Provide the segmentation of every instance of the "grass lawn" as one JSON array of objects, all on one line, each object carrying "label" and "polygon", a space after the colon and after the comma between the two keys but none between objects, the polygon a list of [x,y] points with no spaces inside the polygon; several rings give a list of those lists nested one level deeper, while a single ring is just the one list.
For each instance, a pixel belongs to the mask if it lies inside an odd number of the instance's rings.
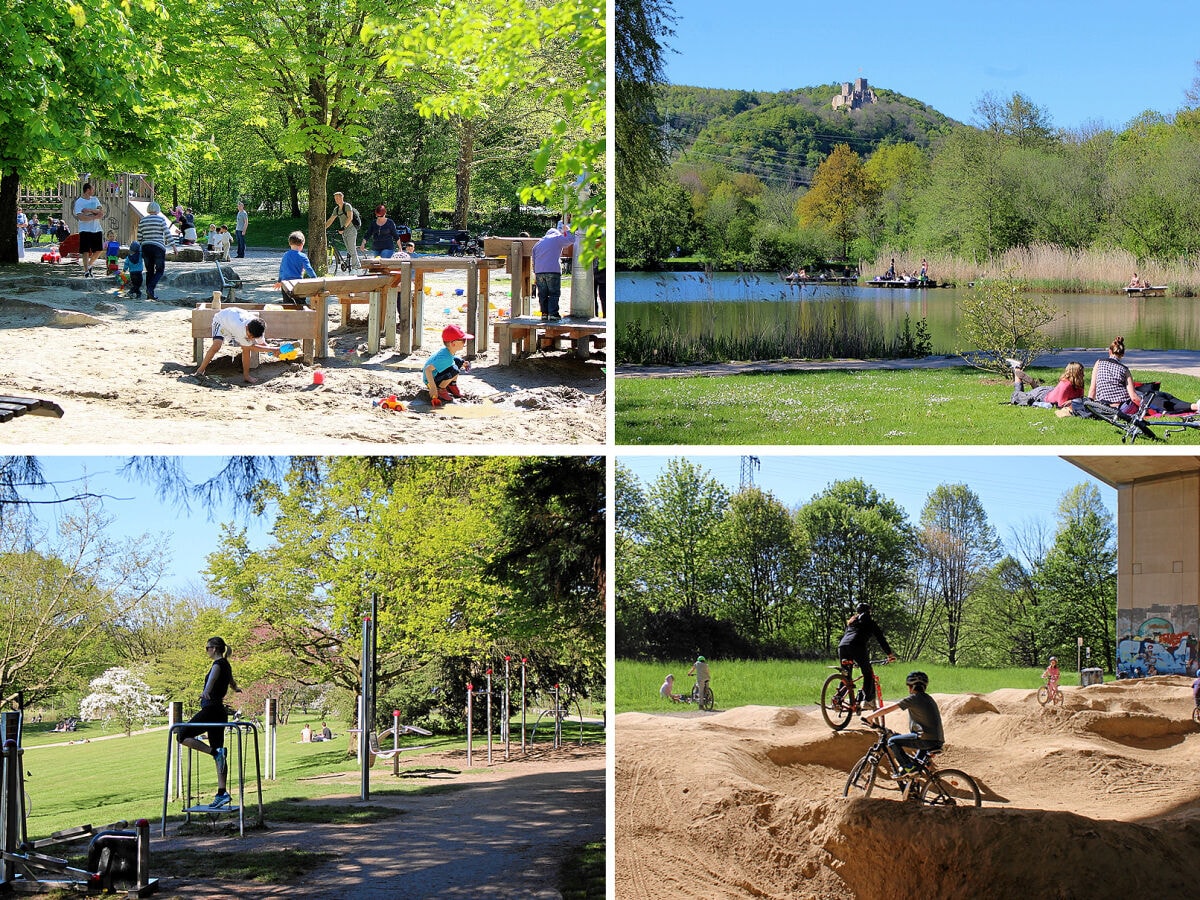
[{"label": "grass lawn", "polygon": [[[1120,445],[1120,433],[1108,424],[1094,420],[1056,417],[1052,410],[1007,405],[1011,384],[967,367],[956,368],[865,371],[830,370],[731,376],[660,378],[619,378],[616,387],[616,441],[624,445],[807,444],[877,445]],[[1200,377],[1134,370],[1135,381],[1162,381],[1165,389],[1182,398],[1200,397]],[[1199,430],[1171,434],[1168,445],[1200,445]],[[1057,369],[1034,368],[1029,374],[1052,384],[1061,372]]]},{"label": "grass lawn", "polygon": [[[712,684],[717,710],[749,705],[789,707],[818,704],[823,681],[833,672],[830,662],[710,660]],[[1034,690],[1041,686],[1041,669],[1010,668],[996,669],[954,667],[932,663],[900,661],[892,665],[876,667],[885,700],[896,700],[907,692],[903,681],[910,671],[919,669],[929,674],[931,693],[988,693],[1003,688],[1023,688]],[[661,698],[658,692],[667,672],[675,675],[675,693],[688,693],[693,681],[685,676],[691,662],[672,661],[657,663],[617,660],[614,675],[614,701],[616,714],[633,711],[656,712],[696,708],[672,703]],[[1078,684],[1078,676],[1064,669],[1062,685]]]}]

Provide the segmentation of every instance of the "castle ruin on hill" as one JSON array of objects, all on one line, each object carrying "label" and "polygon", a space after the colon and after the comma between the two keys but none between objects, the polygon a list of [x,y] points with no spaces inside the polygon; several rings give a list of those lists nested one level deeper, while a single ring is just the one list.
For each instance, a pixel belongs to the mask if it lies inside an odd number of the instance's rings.
[{"label": "castle ruin on hill", "polygon": [[874,93],[869,86],[866,78],[859,77],[852,83],[846,82],[841,85],[841,93],[832,97],[832,109],[846,108],[852,110],[877,101]]}]

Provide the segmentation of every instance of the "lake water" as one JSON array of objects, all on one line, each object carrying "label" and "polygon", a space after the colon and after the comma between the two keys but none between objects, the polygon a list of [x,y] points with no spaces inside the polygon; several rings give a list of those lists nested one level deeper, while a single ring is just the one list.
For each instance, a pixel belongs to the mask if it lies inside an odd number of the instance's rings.
[{"label": "lake water", "polygon": [[[838,305],[847,314],[875,317],[889,335],[900,331],[906,313],[914,325],[922,316],[926,319],[935,355],[955,352],[959,322],[958,307],[966,288],[907,290],[847,286],[788,286],[773,273],[715,274],[710,278],[701,273],[617,273],[615,316],[618,342],[628,322],[635,322],[652,329],[664,321],[682,335],[769,333],[811,319],[820,306]],[[1064,314],[1046,329],[1058,347],[1105,347],[1118,335],[1123,335],[1129,349],[1200,349],[1200,299],[1168,297],[1131,299],[1116,293],[1109,295],[1048,295],[1048,299]]]}]

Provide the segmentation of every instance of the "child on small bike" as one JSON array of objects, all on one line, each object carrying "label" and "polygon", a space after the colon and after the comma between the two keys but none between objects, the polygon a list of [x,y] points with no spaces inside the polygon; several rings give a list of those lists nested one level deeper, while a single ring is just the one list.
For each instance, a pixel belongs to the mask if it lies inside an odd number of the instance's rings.
[{"label": "child on small bike", "polygon": [[1048,686],[1050,699],[1053,700],[1059,689],[1060,673],[1058,665],[1057,657],[1051,656],[1047,667],[1042,674],[1042,678],[1046,681]]},{"label": "child on small bike", "polygon": [[906,697],[869,714],[864,717],[868,722],[873,722],[896,710],[908,710],[910,732],[893,735],[887,742],[902,770],[907,772],[918,768],[915,762],[905,750],[938,750],[944,745],[944,735],[940,711],[936,702],[927,693],[929,678],[925,672],[915,671],[907,675],[906,682],[909,693]]},{"label": "child on small bike", "polygon": [[709,686],[710,680],[710,674],[709,667],[704,656],[699,655],[687,674],[695,677],[695,688],[697,697],[703,699],[705,695],[705,689]]}]

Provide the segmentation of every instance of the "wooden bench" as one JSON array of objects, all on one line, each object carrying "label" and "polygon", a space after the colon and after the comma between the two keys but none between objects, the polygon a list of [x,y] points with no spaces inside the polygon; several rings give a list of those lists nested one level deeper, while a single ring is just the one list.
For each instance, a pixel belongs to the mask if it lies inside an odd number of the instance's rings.
[{"label": "wooden bench", "polygon": [[43,399],[0,395],[0,423],[6,423],[19,416],[28,415],[44,416],[60,418],[64,415],[64,411],[57,403]]},{"label": "wooden bench", "polygon": [[[202,304],[192,311],[191,321],[194,361],[198,364],[204,359],[204,340],[212,338],[212,319],[223,308],[236,308],[259,312],[267,328],[266,336],[270,340],[300,340],[303,356],[309,361],[326,356],[327,328],[324,305],[319,310],[295,305],[270,306],[244,303],[222,304],[220,292],[214,292],[212,304]],[[260,353],[251,352],[251,368],[258,367]]]},{"label": "wooden bench", "polygon": [[[466,245],[471,239],[469,233],[463,229],[421,229],[419,238],[414,235],[413,242],[417,248],[440,250],[453,255],[461,255]],[[452,254],[451,242],[457,240],[459,246],[459,254]]]},{"label": "wooden bench", "polygon": [[537,316],[524,316],[497,321],[494,326],[494,339],[498,347],[500,365],[509,365],[513,360],[547,347],[558,350],[563,340],[571,341],[577,358],[589,360],[593,348],[603,348],[606,344],[607,322],[603,319],[564,318],[556,322],[548,322]]}]

